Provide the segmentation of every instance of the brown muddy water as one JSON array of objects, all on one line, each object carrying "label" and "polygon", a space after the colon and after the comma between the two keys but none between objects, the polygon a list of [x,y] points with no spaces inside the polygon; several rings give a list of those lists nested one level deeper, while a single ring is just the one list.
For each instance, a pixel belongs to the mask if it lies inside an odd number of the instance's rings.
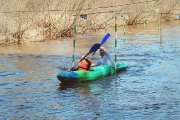
[{"label": "brown muddy water", "polygon": [[[101,120],[111,119],[114,120],[152,120],[156,119],[169,120],[178,120],[180,117],[180,38],[180,21],[173,21],[169,22],[163,22],[162,29],[162,38],[161,43],[158,33],[158,26],[156,23],[147,25],[144,30],[143,25],[127,26],[126,32],[127,34],[126,39],[124,42],[123,31],[123,27],[118,28],[118,36],[117,57],[118,61],[124,61],[129,64],[129,68],[125,71],[119,73],[117,77],[111,76],[106,77],[90,82],[71,84],[60,84],[60,81],[56,77],[59,72],[65,71],[71,67],[71,59],[73,38],[69,38],[61,40],[38,43],[32,43],[25,45],[16,45],[0,46],[0,120],[13,119],[23,119],[66,120],[96,119]],[[93,44],[100,43],[102,38],[107,33],[102,30],[101,31],[82,36],[81,34],[77,36],[76,54],[76,59],[87,53]],[[113,57],[114,53],[114,41],[115,37],[114,28],[107,30],[111,35],[106,44],[104,45]],[[92,60],[96,61],[99,55],[95,55]]]}]

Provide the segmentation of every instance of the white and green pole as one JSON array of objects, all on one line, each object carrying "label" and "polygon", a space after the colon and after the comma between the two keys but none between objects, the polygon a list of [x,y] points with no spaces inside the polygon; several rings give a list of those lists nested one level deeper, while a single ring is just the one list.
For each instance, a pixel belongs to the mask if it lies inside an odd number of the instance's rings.
[{"label": "white and green pole", "polygon": [[158,13],[158,27],[159,39],[161,43],[162,41],[162,19],[161,21],[162,17],[162,13]]},{"label": "white and green pole", "polygon": [[73,48],[72,61],[72,68],[74,65],[75,56],[75,52],[76,38],[76,17],[75,15],[74,24],[74,37],[73,44]]},{"label": "white and green pole", "polygon": [[158,12],[158,34],[160,34],[160,14]]},{"label": "white and green pole", "polygon": [[161,23],[160,16],[159,9],[156,9],[156,11],[158,15],[157,18],[158,16],[157,20],[158,18],[157,22],[158,20],[158,31],[160,42],[161,40]]},{"label": "white and green pole", "polygon": [[107,32],[107,14],[105,14],[105,22],[106,20],[105,25],[105,32]]},{"label": "white and green pole", "polygon": [[126,40],[126,19],[125,15],[123,15],[124,19],[124,43]]},{"label": "white and green pole", "polygon": [[115,54],[114,58],[115,64],[115,77],[117,73],[116,69],[117,69],[116,63],[117,61],[117,55],[116,54],[117,50],[116,52],[117,42],[117,16],[115,16]]},{"label": "white and green pole", "polygon": [[162,42],[162,12],[160,15],[160,42]]},{"label": "white and green pole", "polygon": [[146,26],[146,10],[144,10],[144,29]]},{"label": "white and green pole", "polygon": [[158,13],[158,30],[160,42],[161,42],[161,38],[162,34],[161,36],[162,32],[161,34],[162,30],[161,24],[162,24],[161,20],[162,14]]}]

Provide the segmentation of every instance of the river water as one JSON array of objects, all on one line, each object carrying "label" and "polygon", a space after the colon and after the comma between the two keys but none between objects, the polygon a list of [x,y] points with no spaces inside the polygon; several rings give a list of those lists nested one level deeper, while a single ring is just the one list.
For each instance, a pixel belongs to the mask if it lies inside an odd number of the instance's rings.
[{"label": "river water", "polygon": [[[109,119],[116,120],[168,120],[178,120],[180,117],[180,38],[180,21],[173,21],[169,22],[163,22],[162,27],[162,39],[160,39],[158,32],[157,23],[147,24],[146,29],[141,25],[127,26],[125,41],[123,34],[123,27],[118,28],[118,33],[117,58],[119,62],[124,61],[129,64],[129,68],[125,71],[119,73],[117,77],[111,76],[101,78],[91,82],[67,84],[61,84],[59,80],[56,77],[59,72],[65,71],[71,67],[72,44],[73,38],[67,38],[62,40],[50,41],[38,43],[32,43],[20,45],[14,45],[0,46],[0,120],[13,119],[23,119],[66,120],[83,120],[87,119],[92,120],[100,119],[105,120]],[[83,35],[77,35],[76,46],[76,50],[75,54],[77,60],[81,55],[85,55],[94,43],[100,43],[102,38],[107,33],[103,30],[100,31],[82,36]],[[104,45],[108,50],[113,57],[114,55],[114,41],[115,37],[114,28],[107,30],[112,35]],[[93,57],[94,62],[97,60],[98,54]]]}]

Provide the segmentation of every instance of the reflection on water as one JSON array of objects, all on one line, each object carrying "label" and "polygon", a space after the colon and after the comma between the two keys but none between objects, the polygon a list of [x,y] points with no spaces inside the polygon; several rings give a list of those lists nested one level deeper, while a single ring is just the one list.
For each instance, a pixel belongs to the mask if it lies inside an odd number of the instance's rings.
[{"label": "reflection on water", "polygon": [[[52,41],[40,43],[33,43],[28,45],[2,46],[0,49],[0,92],[0,119],[60,119],[64,120],[75,119],[126,119],[150,119],[161,119],[165,120],[174,119],[180,119],[180,96],[179,98],[180,90],[180,62],[180,40],[179,23],[174,21],[174,22],[163,23],[162,42],[160,42],[156,24],[147,25],[145,29],[143,29],[143,25],[131,26],[127,26],[127,33],[126,40],[124,43],[123,29],[122,27],[118,28],[118,38],[117,57],[118,61],[125,61],[130,65],[128,69],[120,73],[116,78],[113,76],[104,77],[91,82],[75,83],[62,84],[55,76],[60,72],[68,70],[71,66],[68,62],[71,61],[72,45],[72,38],[60,41]],[[105,34],[103,30],[91,35],[77,36],[76,59],[87,52],[92,45],[92,43],[99,43]],[[111,36],[104,46],[105,46],[113,57],[114,54],[114,29],[109,29]],[[95,55],[92,60],[96,61],[98,55]]]}]

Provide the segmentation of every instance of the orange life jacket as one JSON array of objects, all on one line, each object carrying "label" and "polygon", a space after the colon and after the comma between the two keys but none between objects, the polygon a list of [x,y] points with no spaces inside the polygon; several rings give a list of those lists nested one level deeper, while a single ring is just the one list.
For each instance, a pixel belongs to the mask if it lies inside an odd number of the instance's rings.
[{"label": "orange life jacket", "polygon": [[81,60],[78,60],[78,70],[89,70],[90,68],[90,66],[92,62],[92,60],[89,60],[85,59],[80,62],[79,61]]}]

